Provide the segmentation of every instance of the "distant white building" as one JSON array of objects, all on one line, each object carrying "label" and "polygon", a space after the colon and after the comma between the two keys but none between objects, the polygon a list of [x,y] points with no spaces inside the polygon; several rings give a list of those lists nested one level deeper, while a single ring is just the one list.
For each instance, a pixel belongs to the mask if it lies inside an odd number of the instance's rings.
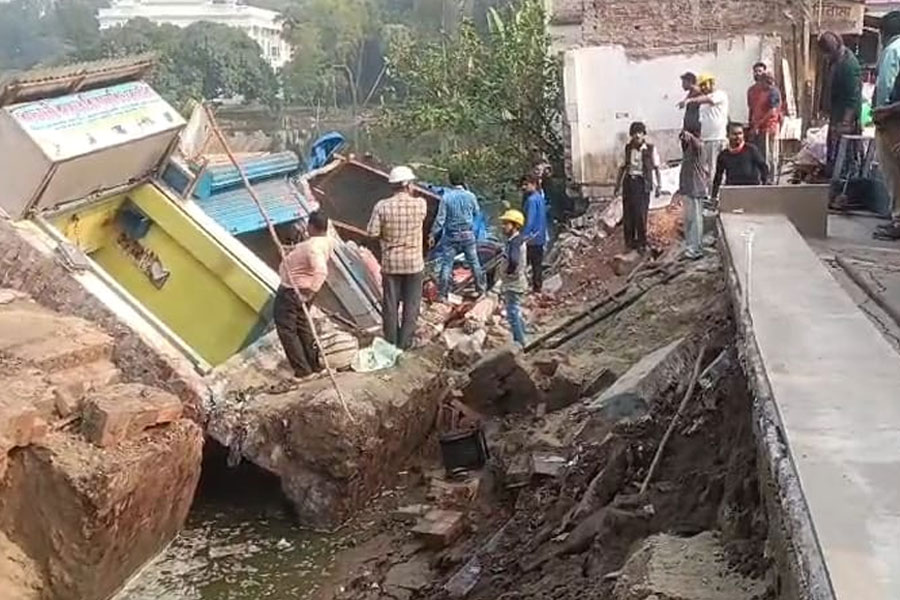
[{"label": "distant white building", "polygon": [[98,9],[98,19],[100,29],[124,25],[130,20],[137,18],[145,18],[157,24],[169,24],[184,28],[196,22],[204,21],[222,24],[243,30],[248,36],[260,45],[262,56],[276,69],[280,68],[290,59],[291,51],[290,45],[282,38],[282,22],[278,12],[242,4],[239,0],[112,0],[110,7]]}]

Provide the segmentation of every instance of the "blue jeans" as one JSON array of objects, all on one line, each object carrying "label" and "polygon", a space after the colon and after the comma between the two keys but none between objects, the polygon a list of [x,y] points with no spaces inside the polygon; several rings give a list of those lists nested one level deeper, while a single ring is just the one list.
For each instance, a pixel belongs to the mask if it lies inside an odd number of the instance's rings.
[{"label": "blue jeans", "polygon": [[520,306],[522,294],[510,291],[504,292],[506,307],[507,318],[510,325],[515,342],[521,345],[525,346],[525,331],[524,324],[521,313],[521,306]]},{"label": "blue jeans", "polygon": [[702,256],[702,250],[701,246],[703,231],[703,199],[698,197],[684,197],[683,201],[684,219],[684,230],[686,251],[686,255],[691,258],[697,258]]},{"label": "blue jeans", "polygon": [[467,262],[474,274],[477,290],[481,293],[486,292],[486,277],[477,252],[477,244],[473,234],[471,237],[456,238],[450,237],[444,242],[440,274],[439,295],[442,299],[446,299],[450,290],[451,277],[455,256],[461,252],[464,253]]}]

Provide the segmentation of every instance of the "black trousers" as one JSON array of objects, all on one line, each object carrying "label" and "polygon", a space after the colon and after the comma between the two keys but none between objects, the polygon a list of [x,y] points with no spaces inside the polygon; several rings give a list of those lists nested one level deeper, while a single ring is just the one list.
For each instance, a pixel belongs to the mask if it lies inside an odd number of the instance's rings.
[{"label": "black trousers", "polygon": [[526,245],[526,254],[527,264],[531,270],[532,276],[531,283],[534,292],[541,292],[543,284],[543,272],[544,246],[532,245]]},{"label": "black trousers", "polygon": [[623,225],[626,249],[631,250],[644,250],[647,245],[647,224],[650,199],[650,190],[643,177],[639,176],[626,176],[623,183]]},{"label": "black trousers", "polygon": [[[415,335],[421,304],[424,272],[409,274],[383,274],[383,309],[382,313],[384,337],[387,341],[401,349],[405,350],[410,348]],[[402,321],[400,317],[400,306],[402,302]]]},{"label": "black trousers", "polygon": [[[303,377],[320,370],[319,353],[311,326],[301,306],[301,301],[291,288],[280,286],[276,294],[273,309],[273,315],[277,333],[288,360],[297,377]],[[307,309],[310,303],[306,303]]]}]

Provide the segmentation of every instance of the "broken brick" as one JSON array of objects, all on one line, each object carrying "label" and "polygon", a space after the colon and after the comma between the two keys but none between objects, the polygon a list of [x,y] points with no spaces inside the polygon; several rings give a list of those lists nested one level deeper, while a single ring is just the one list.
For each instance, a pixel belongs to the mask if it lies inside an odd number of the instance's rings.
[{"label": "broken brick", "polygon": [[461,512],[435,509],[429,512],[418,521],[412,532],[419,536],[430,546],[434,548],[441,548],[450,545],[463,533],[465,526],[465,515]]},{"label": "broken brick", "polygon": [[35,437],[35,429],[39,424],[39,413],[36,407],[27,400],[15,397],[0,398],[0,438],[5,438],[14,447],[28,446]]},{"label": "broken brick", "polygon": [[428,498],[434,501],[440,508],[464,508],[477,500],[481,486],[481,477],[476,475],[467,477],[458,481],[448,481],[441,478],[433,478],[430,483]]},{"label": "broken brick", "polygon": [[113,446],[128,438],[138,434],[149,427],[174,421],[181,417],[183,408],[178,398],[163,391],[138,384],[120,384],[106,388],[87,398],[83,411],[82,430],[87,439],[98,446],[105,447]]}]

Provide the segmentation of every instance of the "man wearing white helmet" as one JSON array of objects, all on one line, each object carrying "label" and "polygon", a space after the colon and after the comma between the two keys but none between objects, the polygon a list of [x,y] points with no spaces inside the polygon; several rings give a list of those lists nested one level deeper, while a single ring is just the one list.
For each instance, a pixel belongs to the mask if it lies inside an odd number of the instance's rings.
[{"label": "man wearing white helmet", "polygon": [[[402,349],[409,349],[415,333],[421,303],[424,267],[423,227],[427,212],[427,206],[424,199],[413,194],[412,185],[416,176],[408,166],[399,166],[392,169],[389,176],[389,182],[394,188],[394,194],[390,197],[379,201],[374,207],[368,226],[368,235],[380,239],[383,288],[383,327],[385,340]],[[402,320],[399,313],[401,303],[403,307]]]}]

